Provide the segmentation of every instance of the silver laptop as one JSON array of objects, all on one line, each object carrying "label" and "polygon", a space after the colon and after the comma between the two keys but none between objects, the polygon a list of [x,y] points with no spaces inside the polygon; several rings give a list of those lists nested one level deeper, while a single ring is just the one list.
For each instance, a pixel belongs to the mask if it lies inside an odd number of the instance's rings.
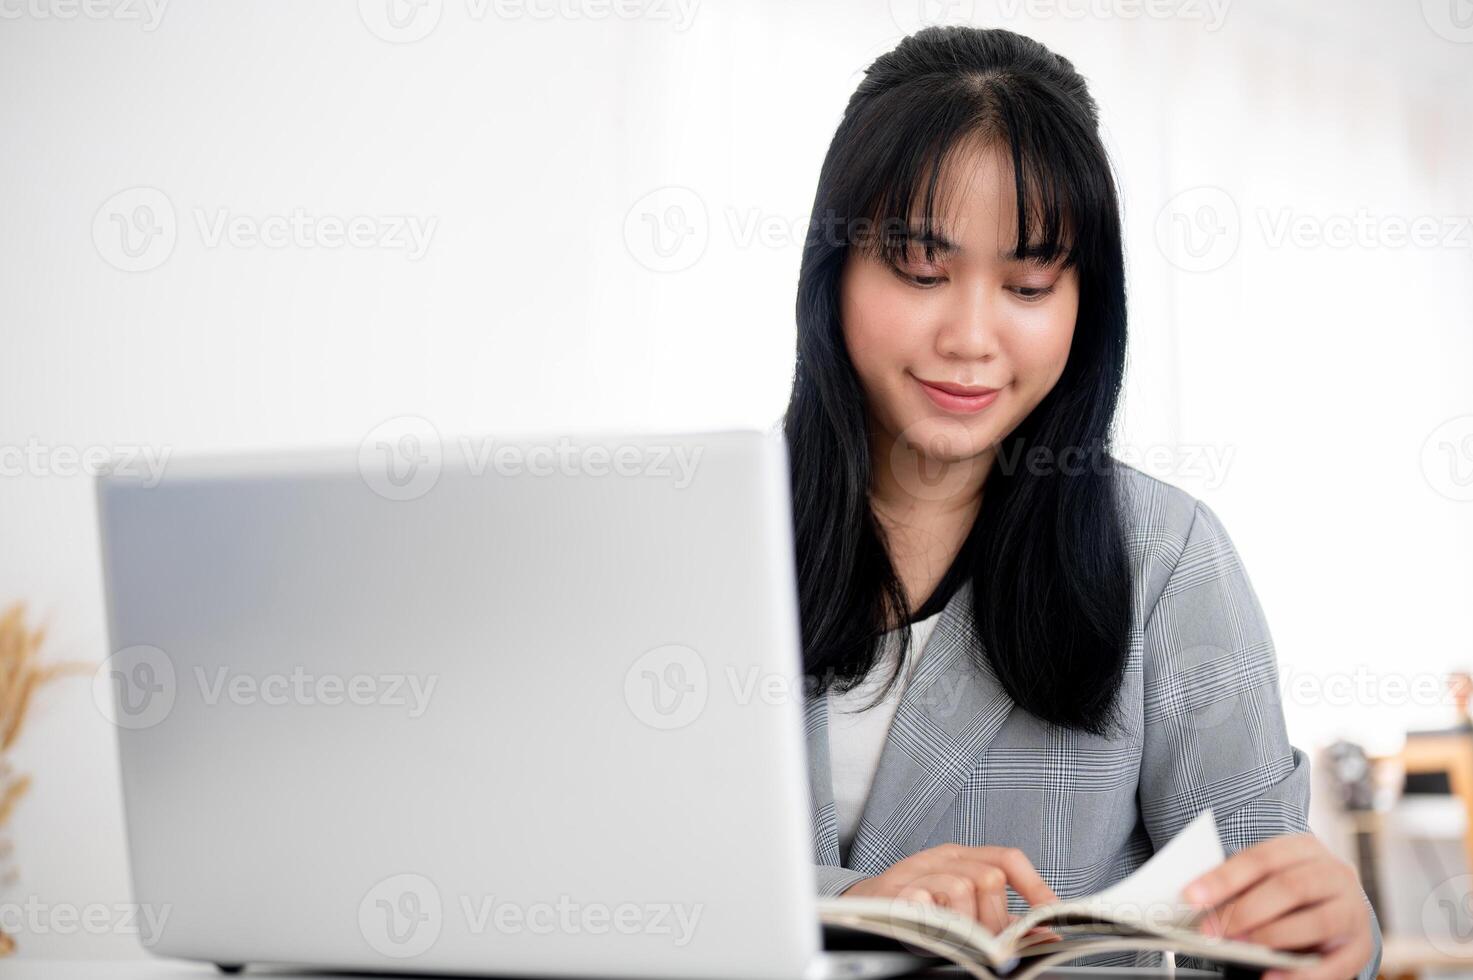
[{"label": "silver laptop", "polygon": [[145,944],[155,953],[235,966],[268,963],[370,971],[589,976],[772,978],[885,975],[914,964],[904,957],[824,957],[816,920],[786,457],[781,437],[768,433],[526,439],[442,439],[418,420],[396,421],[351,450],[172,461],[161,479],[116,468],[97,481],[112,654],[94,684],[100,707],[117,723],[134,891]]}]

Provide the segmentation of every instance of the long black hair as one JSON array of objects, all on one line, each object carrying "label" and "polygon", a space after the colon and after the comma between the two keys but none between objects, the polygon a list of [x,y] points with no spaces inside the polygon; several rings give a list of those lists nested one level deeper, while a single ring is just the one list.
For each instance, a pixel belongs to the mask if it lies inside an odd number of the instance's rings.
[{"label": "long black hair", "polygon": [[973,525],[944,582],[971,581],[975,657],[986,660],[1014,702],[1045,721],[1100,734],[1110,729],[1128,652],[1132,583],[1109,443],[1125,365],[1126,323],[1124,268],[1118,201],[1113,172],[1098,133],[1098,108],[1072,63],[1031,39],[1005,30],[946,27],[922,29],[873,62],[851,98],[823,162],[802,259],[797,299],[797,361],[784,429],[789,444],[805,671],[818,691],[851,689],[877,664],[884,632],[897,623],[908,631],[911,614],[870,503],[872,465],[865,395],[845,347],[839,315],[840,274],[850,248],[906,249],[876,227],[910,228],[912,208],[919,207],[925,242],[931,241],[939,174],[950,153],[977,139],[1010,152],[1018,204],[1017,258],[1031,253],[1075,267],[1079,283],[1079,309],[1067,363],[1057,384],[997,448]]}]

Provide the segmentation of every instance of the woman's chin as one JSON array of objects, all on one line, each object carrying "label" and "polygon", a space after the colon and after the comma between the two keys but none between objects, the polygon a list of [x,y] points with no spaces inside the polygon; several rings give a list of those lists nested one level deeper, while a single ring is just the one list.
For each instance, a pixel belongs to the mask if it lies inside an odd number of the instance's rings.
[{"label": "woman's chin", "polygon": [[917,418],[902,430],[899,442],[912,451],[937,464],[948,464],[974,459],[988,451],[992,447],[991,426],[977,420],[969,423],[941,413]]}]

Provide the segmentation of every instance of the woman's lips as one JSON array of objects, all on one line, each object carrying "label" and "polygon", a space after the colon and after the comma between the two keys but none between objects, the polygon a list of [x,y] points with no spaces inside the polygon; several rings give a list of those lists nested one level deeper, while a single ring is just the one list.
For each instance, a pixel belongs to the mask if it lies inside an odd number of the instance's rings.
[{"label": "woman's lips", "polygon": [[959,414],[968,414],[981,411],[994,402],[1001,390],[979,386],[969,386],[937,381],[929,381],[917,378],[921,388],[934,404],[946,411]]}]

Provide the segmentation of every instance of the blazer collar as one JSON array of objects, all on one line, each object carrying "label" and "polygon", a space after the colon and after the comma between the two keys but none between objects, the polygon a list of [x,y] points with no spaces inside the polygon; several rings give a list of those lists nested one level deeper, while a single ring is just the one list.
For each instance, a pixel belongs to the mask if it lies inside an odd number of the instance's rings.
[{"label": "blazer collar", "polygon": [[805,708],[815,859],[818,864],[837,865],[876,875],[901,859],[935,843],[938,823],[1013,707],[1013,701],[1002,688],[985,657],[978,659],[970,648],[973,626],[971,582],[964,583],[946,604],[917,669],[898,706],[885,741],[880,761],[846,862],[841,862],[829,756],[827,696],[809,696]]}]

